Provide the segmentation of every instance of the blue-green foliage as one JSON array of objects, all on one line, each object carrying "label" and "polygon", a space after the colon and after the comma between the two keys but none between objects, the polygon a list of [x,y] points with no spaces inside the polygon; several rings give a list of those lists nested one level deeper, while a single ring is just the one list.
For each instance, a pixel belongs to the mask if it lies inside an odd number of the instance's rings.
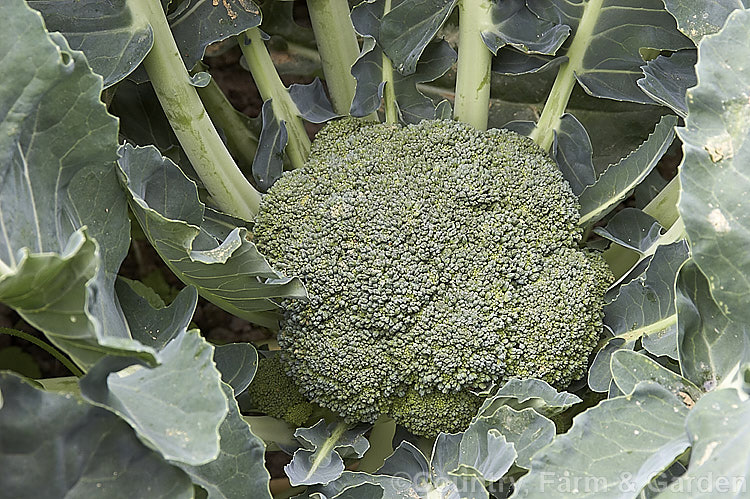
[{"label": "blue-green foliage", "polygon": [[[381,414],[388,414],[417,434],[428,435],[465,428],[482,399],[472,394],[513,377],[538,377],[559,388],[582,376],[601,329],[601,301],[610,276],[601,258],[578,249],[581,233],[577,200],[555,165],[532,141],[506,130],[477,131],[464,124],[448,121],[427,121],[406,127],[342,120],[329,125],[318,134],[306,167],[284,175],[265,195],[255,229],[256,244],[280,271],[301,277],[309,289],[310,303],[289,302],[279,338],[283,363],[306,397],[354,421],[372,422]],[[426,396],[441,403],[416,403]]]}]

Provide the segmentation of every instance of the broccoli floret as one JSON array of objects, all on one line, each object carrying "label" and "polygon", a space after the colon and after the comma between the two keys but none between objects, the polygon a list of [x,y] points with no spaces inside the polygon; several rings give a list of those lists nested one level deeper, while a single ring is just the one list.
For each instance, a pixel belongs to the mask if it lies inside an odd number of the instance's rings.
[{"label": "broccoli floret", "polygon": [[301,395],[299,389],[287,375],[278,355],[260,359],[257,371],[248,389],[248,393],[254,407],[270,416],[282,419],[297,427],[302,426],[312,415],[314,406]]},{"label": "broccoli floret", "polygon": [[[263,199],[254,230],[256,245],[280,271],[301,277],[308,287],[310,302],[287,302],[284,322],[278,336],[284,367],[307,398],[353,421],[371,422],[386,413],[418,434],[433,436],[438,430],[455,431],[470,420],[466,415],[476,404],[469,392],[482,390],[513,377],[536,377],[562,388],[585,373],[588,355],[596,344],[602,325],[602,297],[612,278],[600,256],[578,249],[582,236],[577,199],[554,164],[531,140],[506,130],[477,131],[467,125],[450,121],[425,121],[417,125],[370,124],[348,119],[327,125],[317,136],[307,165],[280,178]],[[428,410],[417,400],[439,401],[440,409]],[[449,399],[456,401],[457,410],[446,410]]]}]

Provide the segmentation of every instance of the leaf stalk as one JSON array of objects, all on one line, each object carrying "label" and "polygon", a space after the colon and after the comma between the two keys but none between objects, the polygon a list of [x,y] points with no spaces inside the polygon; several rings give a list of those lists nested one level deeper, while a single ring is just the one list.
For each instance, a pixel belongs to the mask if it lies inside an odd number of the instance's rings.
[{"label": "leaf stalk", "polygon": [[481,34],[483,29],[491,15],[492,3],[488,0],[461,0],[459,4],[459,42],[454,117],[458,120],[469,124],[478,130],[486,130],[488,122],[491,75],[492,53],[485,44]]},{"label": "leaf stalk", "polygon": [[238,42],[263,101],[271,100],[274,113],[277,118],[284,121],[288,134],[288,141],[285,151],[294,169],[303,166],[310,152],[310,141],[299,114],[298,109],[280,78],[262,38],[260,29],[256,27],[248,30],[238,37]]},{"label": "leaf stalk", "polygon": [[569,59],[561,65],[537,124],[530,136],[543,150],[547,151],[551,148],[554,138],[554,132],[560,127],[560,120],[567,106],[576,82],[576,75],[583,67],[583,59],[592,36],[597,21],[602,10],[603,0],[590,0],[584,3],[582,17],[566,54]]},{"label": "leaf stalk", "polygon": [[308,10],[318,49],[328,90],[330,95],[334,111],[338,114],[345,115],[349,113],[355,92],[356,81],[350,70],[359,56],[359,47],[350,16],[348,0],[307,0]]},{"label": "leaf stalk", "polygon": [[151,25],[155,43],[143,63],[159,100],[173,130],[191,163],[219,208],[227,213],[252,221],[259,209],[261,195],[252,186],[240,171],[212,123],[196,90],[191,84],[188,74],[160,3],[150,0],[127,0],[128,5],[134,17],[143,19]]}]

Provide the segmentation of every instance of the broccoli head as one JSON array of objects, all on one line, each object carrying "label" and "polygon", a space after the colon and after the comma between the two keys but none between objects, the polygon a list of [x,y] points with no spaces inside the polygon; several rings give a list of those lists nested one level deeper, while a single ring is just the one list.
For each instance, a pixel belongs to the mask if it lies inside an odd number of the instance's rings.
[{"label": "broccoli head", "polygon": [[284,367],[281,363],[279,354],[269,357],[262,357],[259,361],[258,368],[252,382],[248,388],[248,394],[254,407],[270,416],[282,419],[297,427],[302,426],[312,415],[314,406],[301,395],[299,389],[285,372]]},{"label": "broccoli head", "polygon": [[386,413],[415,433],[430,436],[440,431],[457,431],[467,425],[482,399],[472,394],[513,377],[537,377],[561,388],[583,375],[601,329],[602,299],[611,277],[601,257],[578,248],[582,236],[577,199],[553,162],[531,140],[506,130],[477,131],[467,125],[450,121],[424,121],[417,125],[370,124],[348,119],[328,124],[316,137],[309,161],[303,168],[284,174],[264,197],[254,230],[256,245],[280,271],[301,277],[308,287],[310,302],[289,302],[278,338],[286,371],[309,399],[353,421],[371,422]]}]

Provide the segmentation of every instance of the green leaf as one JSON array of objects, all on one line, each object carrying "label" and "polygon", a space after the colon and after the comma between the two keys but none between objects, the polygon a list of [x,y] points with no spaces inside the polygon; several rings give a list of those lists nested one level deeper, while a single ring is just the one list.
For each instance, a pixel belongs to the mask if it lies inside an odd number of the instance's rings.
[{"label": "green leaf", "polygon": [[[415,486],[415,492],[423,492],[421,497],[429,497],[425,492],[431,492],[439,497],[462,497],[462,499],[490,499],[483,480],[477,477],[477,473],[469,473],[463,474],[451,473],[460,467],[461,445],[463,434],[450,434],[440,433],[436,439],[433,448],[432,457],[430,463],[431,474],[430,479],[431,483],[428,488]],[[418,486],[419,482],[411,482]],[[493,438],[497,437],[496,433]]]},{"label": "green leaf", "polygon": [[44,392],[8,373],[0,373],[0,465],[3,472],[3,496],[18,498],[25,497],[32,498],[53,497],[80,498],[102,497],[121,498],[147,497],[152,498],[192,498],[193,489],[189,479],[182,471],[166,463],[160,456],[143,445],[126,423],[108,411],[92,406],[69,394],[59,394]]},{"label": "green leaf", "polygon": [[294,435],[301,444],[301,448],[296,451],[291,462],[283,468],[293,486],[322,484],[326,485],[340,477],[344,471],[343,457],[362,457],[369,447],[369,443],[363,435],[371,426],[362,425],[349,429],[347,424],[343,422],[334,422],[327,426],[324,420],[320,420],[314,427],[297,429]]},{"label": "green leaf", "polygon": [[323,123],[339,116],[333,110],[332,105],[326,94],[322,82],[317,76],[312,83],[304,85],[300,84],[292,84],[289,88],[289,92],[290,96],[296,105],[301,117],[310,122],[315,123]]},{"label": "green leaf", "polygon": [[703,395],[700,389],[692,383],[681,376],[663,367],[643,354],[628,350],[618,350],[611,356],[611,370],[613,374],[613,378],[619,389],[625,394],[632,393],[636,386],[643,381],[652,381],[668,389],[677,397],[683,400],[690,406]]},{"label": "green leaf", "polygon": [[[380,38],[380,21],[383,15],[385,4],[384,0],[375,0],[371,2],[363,2],[352,10],[352,21],[355,28],[364,38],[361,54],[352,68],[352,73],[357,81],[356,91],[350,112],[354,116],[365,117],[380,107],[384,85],[382,47],[375,42]],[[436,119],[436,107],[434,102],[419,90],[418,85],[436,80],[445,74],[455,62],[456,54],[446,41],[436,41],[420,49],[420,61],[415,63],[414,70],[406,75],[395,73],[393,83],[400,119],[407,123],[417,123],[424,119]]]},{"label": "green leaf", "polygon": [[573,193],[579,196],[589,186],[595,184],[598,173],[595,169],[592,158],[592,147],[590,139],[586,130],[580,122],[571,113],[565,113],[561,118],[552,148],[551,154],[561,172],[570,185]]},{"label": "green leaf", "polygon": [[678,317],[678,350],[681,370],[684,377],[688,379],[706,391],[713,389],[731,373],[735,370],[750,349],[750,330],[746,325],[731,321],[712,298],[707,279],[692,260],[688,260],[682,267],[678,276],[676,302]]},{"label": "green leaf", "polygon": [[558,435],[552,443],[532,456],[531,471],[517,482],[514,497],[539,498],[560,497],[593,497],[597,498],[622,497],[623,491],[630,491],[634,495],[671,464],[689,445],[684,429],[684,421],[689,411],[671,392],[655,383],[644,382],[637,385],[633,393],[604,401],[574,418],[572,427],[567,433]]},{"label": "green leaf", "polygon": [[251,0],[224,0],[220,1],[196,0],[184,0],[179,10],[169,17],[170,27],[186,66],[188,70],[193,68],[203,57],[206,47],[212,43],[227,39],[259,25],[261,21],[260,8]]},{"label": "green leaf", "polygon": [[681,50],[668,56],[660,55],[655,59],[649,61],[642,68],[645,74],[644,78],[638,80],[637,84],[645,93],[655,101],[670,108],[683,118],[687,116],[686,90],[698,83],[694,68],[697,58],[696,50],[690,50]]},{"label": "green leaf", "polygon": [[532,408],[541,414],[550,417],[562,412],[581,401],[576,395],[566,392],[559,392],[543,380],[533,379],[526,379],[522,380],[513,378],[508,381],[492,396],[486,399],[478,412],[478,416],[491,416],[500,406],[507,406],[516,410],[522,410],[526,408]]},{"label": "green leaf", "polygon": [[414,73],[408,76],[394,75],[394,86],[400,117],[405,123],[418,123],[424,119],[435,119],[436,113],[436,105],[417,88],[421,84],[431,82],[444,75],[456,61],[457,55],[447,42],[439,41],[426,46]]},{"label": "green leaf", "polygon": [[284,298],[306,298],[303,284],[296,278],[285,278],[271,268],[249,239],[247,227],[235,227],[227,234],[214,234],[215,224],[205,222],[210,213],[199,199],[195,185],[170,160],[163,158],[155,148],[134,148],[126,144],[122,149],[120,164],[123,180],[131,196],[131,207],[149,240],[172,271],[185,283],[196,287],[200,295],[233,314],[259,324],[273,327],[277,325],[279,307],[274,300]]},{"label": "green leaf", "polygon": [[[376,475],[382,475],[404,477],[408,478],[412,482],[412,486],[418,491],[425,492],[432,488],[430,477],[432,473],[428,460],[418,448],[408,441],[402,441],[394,451],[385,461],[382,467],[377,470]],[[440,449],[436,447],[435,453],[440,453]]]},{"label": "green leaf", "polygon": [[590,224],[600,219],[615,207],[632,192],[635,187],[650,173],[667,150],[674,138],[674,127],[677,122],[677,118],[673,116],[664,116],[656,126],[649,138],[628,156],[622,159],[616,164],[610,166],[597,178],[596,183],[585,188],[578,197],[581,205],[581,215],[580,224]]},{"label": "green leaf", "polygon": [[133,17],[127,6],[127,0],[112,0],[105,2],[98,0],[28,0],[28,5],[42,13],[47,28],[50,32],[57,31],[62,32],[72,48],[84,52],[93,71],[102,76],[104,89],[120,81],[136,69],[148,53],[153,45],[153,34],[147,22],[143,19]]},{"label": "green leaf", "polygon": [[120,135],[132,144],[140,146],[155,145],[163,155],[168,157],[178,164],[187,175],[194,179],[198,178],[173,131],[150,82],[136,83],[130,79],[125,79],[118,84],[114,97],[109,107],[109,111],[120,118]]},{"label": "green leaf", "polygon": [[128,281],[123,278],[119,278],[116,284],[118,300],[128,321],[133,337],[140,342],[157,350],[161,350],[167,343],[188,328],[197,304],[198,295],[195,289],[191,286],[184,288],[169,306],[154,307],[142,293],[141,289],[145,288],[153,293],[151,300],[161,299],[153,290],[135,281]]},{"label": "green leaf", "polygon": [[260,191],[264,193],[280,178],[283,172],[284,149],[288,141],[288,135],[284,121],[280,121],[273,112],[272,99],[264,102],[261,112],[263,125],[259,140],[258,148],[254,157],[252,167],[253,176]]},{"label": "green leaf", "polygon": [[644,273],[620,287],[618,295],[614,301],[604,306],[604,322],[616,336],[620,336],[631,342],[648,335],[665,334],[671,338],[672,346],[667,352],[673,358],[677,357],[677,340],[676,335],[677,313],[675,303],[675,285],[677,273],[689,255],[689,250],[685,240],[667,245],[662,245],[657,248]]},{"label": "green leaf", "polygon": [[106,110],[99,98],[102,89],[101,78],[89,69],[83,53],[71,50],[62,35],[45,33],[40,13],[28,8],[21,0],[13,0],[2,10],[9,25],[0,39],[0,52],[4,66],[10,68],[0,90],[0,107],[9,111],[0,120],[0,200],[0,225],[3,229],[0,241],[0,301],[16,309],[25,320],[46,334],[51,341],[84,368],[93,365],[104,353],[135,354],[153,361],[153,351],[132,339],[116,301],[113,287],[115,275],[129,247],[129,222],[123,192],[116,182],[117,121]]},{"label": "green leaf", "polygon": [[721,29],[730,13],[735,10],[750,7],[748,0],[664,0],[667,10],[676,18],[679,30],[698,44],[703,37],[717,32]]},{"label": "green leaf", "polygon": [[[251,431],[269,445],[272,444],[277,444],[281,447],[292,448],[299,445],[294,436],[295,427],[284,421],[270,416],[243,416],[243,420],[251,427]],[[238,401],[243,409],[241,396]]]},{"label": "green leaf", "polygon": [[427,46],[448,17],[456,4],[458,0],[396,0],[392,5],[391,10],[383,18],[379,33],[375,37],[393,63],[398,72],[404,75],[410,75],[416,71],[417,64]]},{"label": "green leaf", "polygon": [[632,350],[636,341],[626,341],[626,339],[621,337],[612,337],[598,350],[590,368],[588,373],[587,382],[590,389],[595,392],[603,393],[607,393],[613,383],[612,373],[610,368],[612,355],[617,351],[621,349],[627,349]]},{"label": "green leaf", "polygon": [[745,396],[741,398],[735,390],[723,389],[706,394],[688,414],[686,426],[692,449],[687,472],[660,494],[658,498],[687,497],[743,497],[746,493],[747,482],[750,471],[750,462],[747,450],[750,445],[750,426],[746,423],[750,418],[750,405]]},{"label": "green leaf", "polygon": [[524,0],[508,0],[493,4],[491,8],[491,18],[486,21],[487,26],[482,27],[482,38],[489,49],[496,55],[501,47],[509,45],[525,53],[554,55],[566,39],[570,33],[570,28],[565,25],[557,24],[540,19],[528,8]]},{"label": "green leaf", "polygon": [[[360,55],[352,68],[352,73],[356,81],[355,93],[350,110],[351,115],[357,117],[365,117],[379,108],[383,97],[384,87],[382,64],[382,52],[378,49],[374,38],[370,36],[364,36]],[[359,11],[355,8],[352,19],[356,19],[355,14]],[[357,9],[363,9],[365,4],[361,4]]]},{"label": "green leaf", "polygon": [[567,61],[567,57],[562,56],[560,57],[547,56],[536,54],[526,54],[511,47],[507,46],[500,49],[497,54],[493,59],[492,68],[492,72],[504,75],[516,75],[532,73],[541,73],[559,67],[559,65]]},{"label": "green leaf", "polygon": [[678,208],[684,221],[694,260],[708,280],[711,294],[723,313],[736,322],[750,325],[750,309],[746,306],[750,295],[750,253],[746,250],[750,244],[750,211],[747,206],[747,194],[750,189],[750,181],[744,173],[750,158],[750,150],[747,146],[750,135],[750,104],[748,100],[748,88],[750,84],[750,67],[744,63],[750,55],[750,11],[738,10],[730,15],[724,28],[717,34],[704,38],[699,46],[697,72],[699,83],[687,92],[688,114],[685,127],[677,130],[682,143],[684,155],[679,174],[681,191]]},{"label": "green leaf", "polygon": [[239,394],[247,388],[255,375],[258,365],[258,353],[254,346],[250,343],[231,343],[223,345],[214,346],[214,361],[222,376],[222,381],[230,386],[234,390],[234,394]]},{"label": "green leaf", "polygon": [[634,208],[626,207],[615,214],[609,221],[605,227],[595,227],[594,232],[605,238],[633,251],[643,254],[657,242],[662,235],[663,227],[652,217],[641,210]]},{"label": "green leaf", "polygon": [[565,55],[571,60],[572,75],[589,94],[599,97],[647,104],[653,102],[636,86],[636,81],[643,76],[640,66],[644,63],[640,49],[675,50],[692,48],[693,44],[678,31],[674,20],[665,9],[661,0],[591,0],[579,2],[571,2],[564,0],[527,0],[528,7],[543,19],[571,27],[574,32],[574,40],[561,55]]},{"label": "green leaf", "polygon": [[[513,444],[507,442],[505,437],[496,427],[494,418],[477,418],[462,435],[458,450],[455,467],[453,470],[446,469],[450,474],[462,477],[473,477],[486,482],[494,482],[500,480],[505,473],[511,468],[517,456]],[[440,452],[440,449],[436,448],[436,452]]]},{"label": "green leaf", "polygon": [[315,494],[322,494],[323,497],[333,499],[348,489],[359,486],[363,484],[371,484],[376,485],[382,488],[384,492],[382,497],[389,499],[413,499],[417,497],[410,481],[402,477],[398,477],[374,475],[358,472],[344,471],[340,478],[326,485],[316,485],[308,488],[307,493],[307,497],[312,497],[319,498]]},{"label": "green leaf", "polygon": [[218,457],[213,461],[200,466],[191,466],[177,462],[176,464],[192,478],[193,482],[208,491],[208,499],[245,499],[251,491],[253,499],[272,499],[269,487],[270,476],[264,465],[265,445],[262,440],[252,433],[250,428],[241,416],[231,386],[222,383],[222,389],[229,405],[229,411],[219,429],[221,447]]},{"label": "green leaf", "polygon": [[531,458],[537,451],[551,442],[555,436],[556,428],[554,423],[532,408],[528,408],[518,411],[508,406],[500,406],[493,414],[481,417],[491,428],[504,436],[506,441],[513,446],[517,455],[515,465],[529,470],[531,462]]},{"label": "green leaf", "polygon": [[213,461],[219,455],[219,428],[227,413],[227,401],[221,391],[220,375],[212,361],[213,349],[196,331],[183,332],[159,351],[160,365],[153,368],[146,367],[129,359],[112,357],[104,359],[94,366],[80,382],[81,392],[87,400],[116,414],[127,421],[145,444],[159,452],[166,459],[195,466]]}]

